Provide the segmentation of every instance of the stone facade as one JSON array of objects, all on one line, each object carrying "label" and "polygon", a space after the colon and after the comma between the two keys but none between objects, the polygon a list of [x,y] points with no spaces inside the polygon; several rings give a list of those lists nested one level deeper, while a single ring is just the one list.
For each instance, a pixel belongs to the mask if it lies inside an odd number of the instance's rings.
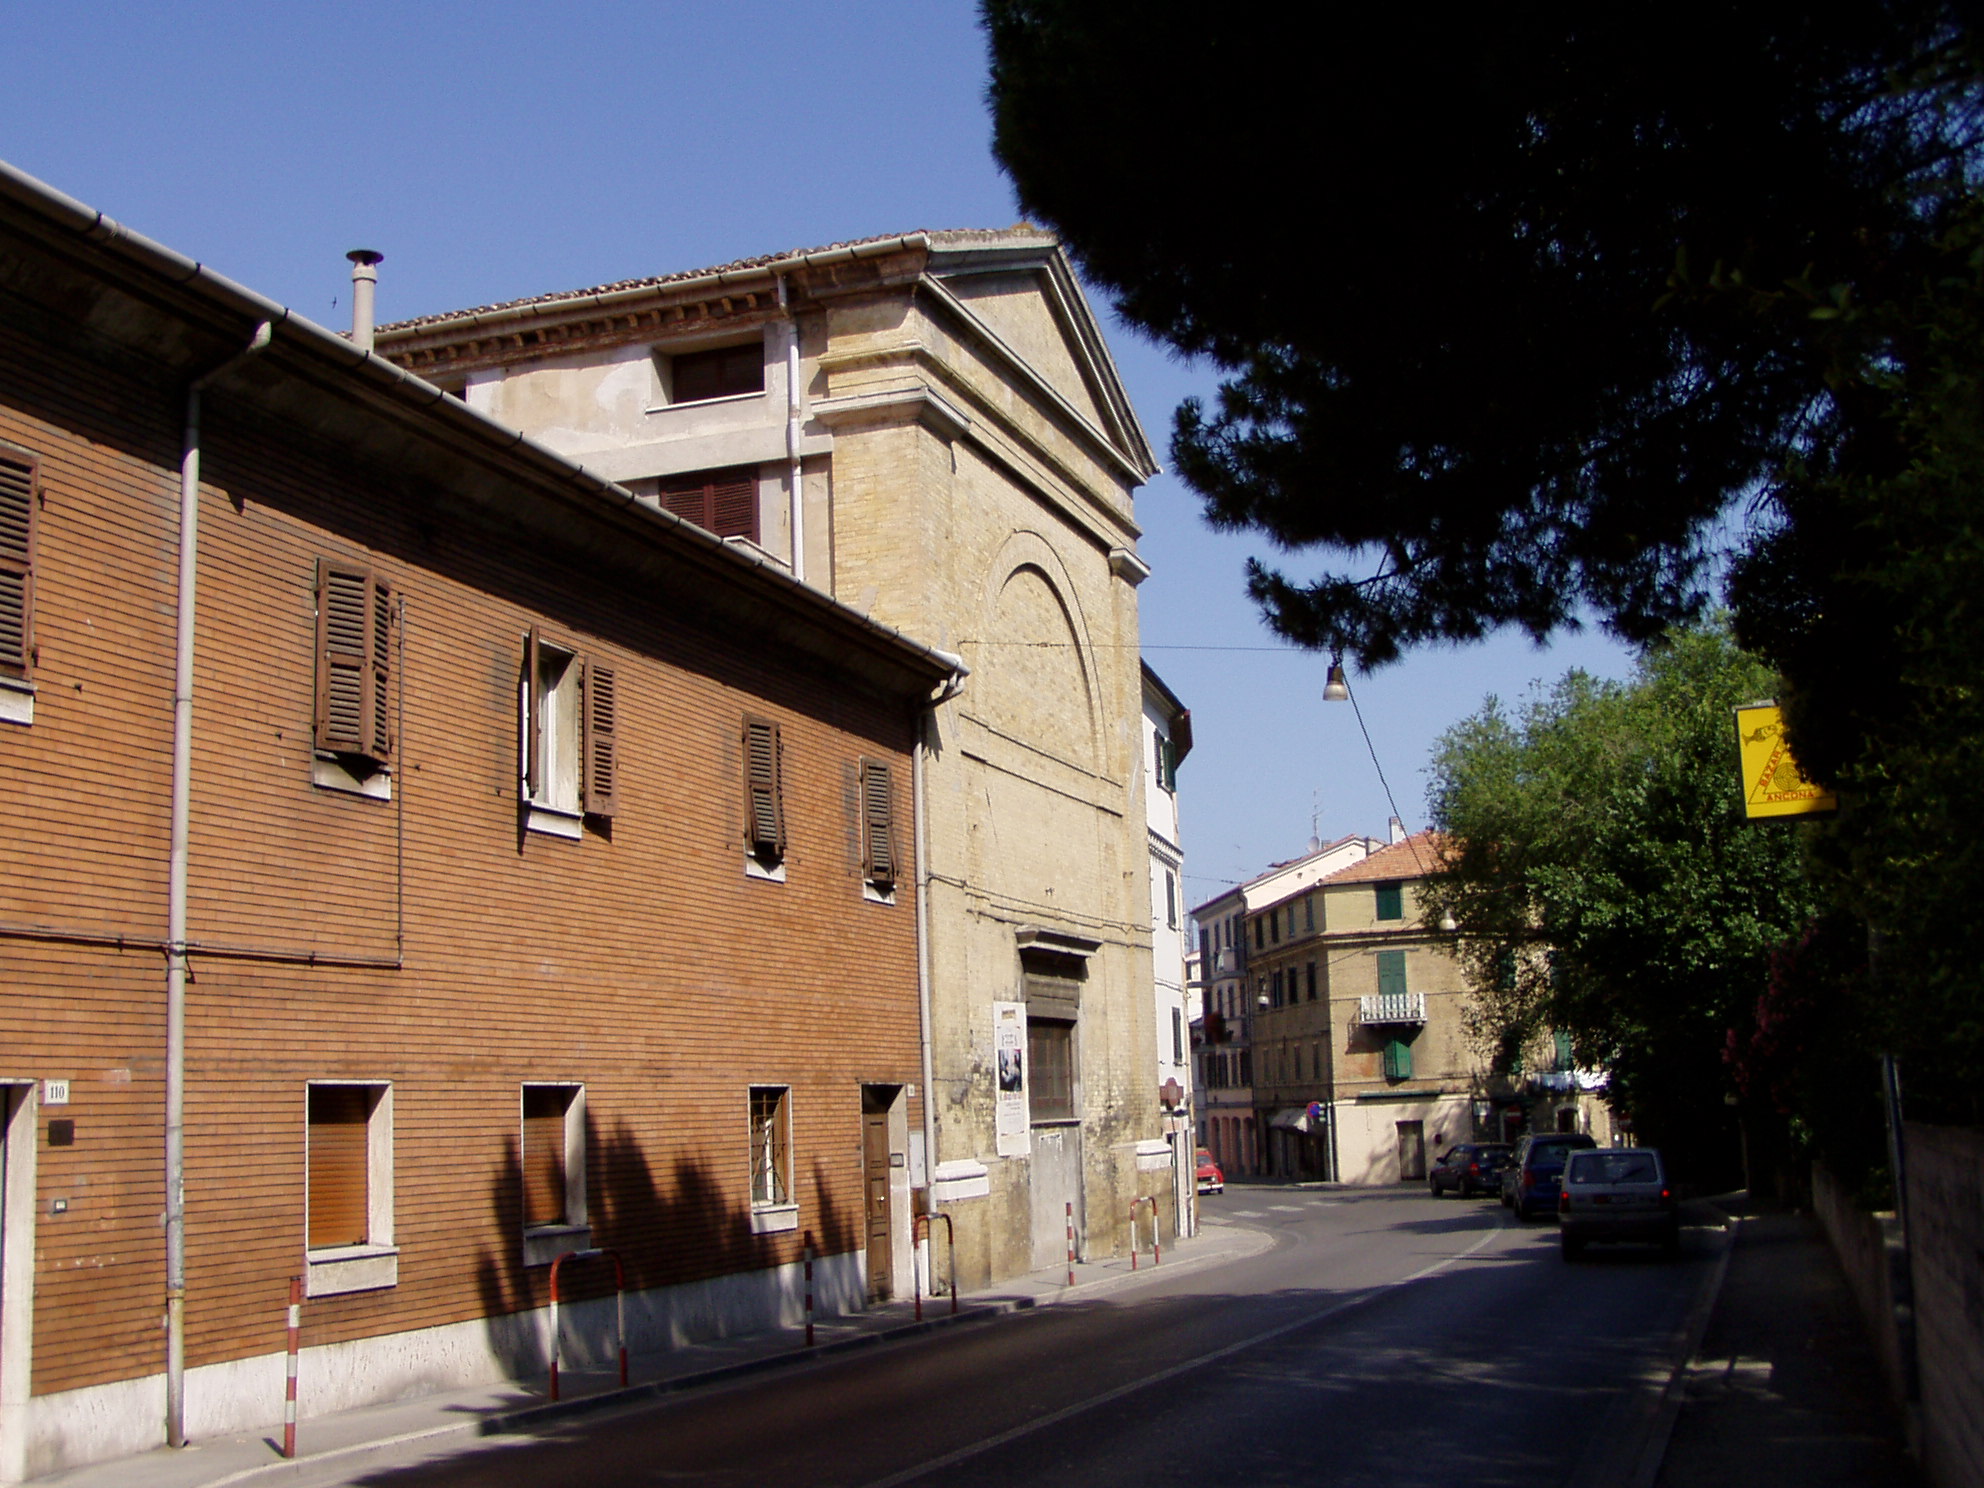
[{"label": "stone facade", "polygon": [[[380,328],[380,352],[659,505],[673,506],[685,472],[736,472],[755,499],[729,538],[846,603],[966,661],[970,682],[935,711],[919,756],[934,1151],[918,1155],[918,1181],[956,1222],[960,1273],[967,1286],[1061,1259],[1070,1212],[1084,1254],[1121,1252],[1131,1200],[1148,1194],[1173,1207],[1156,1084],[1136,586],[1148,571],[1136,556],[1132,493],[1156,465],[1064,254],[1049,235],[1024,229],[885,238]],[[1002,1010],[1024,1053],[1027,1110],[1008,1099],[1000,1133],[995,1022]],[[748,366],[711,396],[678,397],[709,356],[730,351]]]}]

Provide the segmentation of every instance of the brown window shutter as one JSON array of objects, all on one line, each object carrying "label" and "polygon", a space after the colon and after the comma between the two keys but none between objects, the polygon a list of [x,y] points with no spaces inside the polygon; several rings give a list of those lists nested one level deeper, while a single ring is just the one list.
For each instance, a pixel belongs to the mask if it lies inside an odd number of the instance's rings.
[{"label": "brown window shutter", "polygon": [[744,733],[744,747],[747,787],[747,845],[753,853],[763,858],[777,859],[784,853],[785,839],[780,782],[781,744],[779,726],[767,720],[746,718]]},{"label": "brown window shutter", "polygon": [[896,878],[898,861],[894,834],[892,769],[886,762],[863,759],[861,769],[865,876],[877,885],[892,885]]},{"label": "brown window shutter", "polygon": [[613,816],[616,768],[615,727],[617,696],[614,670],[587,662],[584,674],[583,805],[587,814],[607,819]]},{"label": "brown window shutter", "polygon": [[373,583],[370,692],[371,734],[369,756],[383,764],[391,759],[394,741],[394,733],[390,702],[392,670],[393,614],[393,593],[389,585],[375,579]]},{"label": "brown window shutter", "polygon": [[365,1244],[369,1239],[369,1125],[375,1092],[364,1086],[308,1086],[308,1197],[307,1246],[321,1248]]},{"label": "brown window shutter", "polygon": [[525,1087],[523,1094],[523,1146],[521,1166],[523,1183],[524,1223],[528,1226],[565,1223],[566,1217],[565,1119],[569,1096],[565,1089],[553,1087]]},{"label": "brown window shutter", "polygon": [[757,501],[757,467],[746,466],[665,476],[659,483],[659,498],[667,510],[723,538],[739,536],[758,541]]},{"label": "brown window shutter", "polygon": [[520,777],[524,800],[537,800],[542,788],[540,678],[540,639],[538,630],[531,626],[526,636],[522,693],[520,755]]},{"label": "brown window shutter", "polygon": [[37,464],[32,458],[0,453],[0,670],[26,677],[32,661],[32,564],[36,508]]},{"label": "brown window shutter", "polygon": [[318,666],[316,708],[316,747],[322,750],[383,760],[390,737],[386,700],[390,638],[390,600],[380,602],[380,587],[367,569],[320,559],[317,608]]}]

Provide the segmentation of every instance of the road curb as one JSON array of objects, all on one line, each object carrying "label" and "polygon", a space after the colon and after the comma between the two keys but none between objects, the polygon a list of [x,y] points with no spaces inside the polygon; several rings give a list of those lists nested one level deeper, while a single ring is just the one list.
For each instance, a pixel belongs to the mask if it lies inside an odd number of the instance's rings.
[{"label": "road curb", "polygon": [[652,1401],[858,1350],[865,1347],[922,1336],[940,1329],[986,1323],[1036,1306],[1036,1298],[1007,1297],[976,1304],[962,1311],[736,1362],[660,1380],[557,1402],[547,1401],[414,1432],[344,1446],[239,1470],[205,1484],[201,1488],[229,1488],[233,1484],[281,1480],[335,1462],[349,1462],[404,1446],[454,1437],[495,1437],[544,1424]]},{"label": "road curb", "polygon": [[1719,1217],[1726,1238],[1712,1271],[1696,1295],[1685,1318],[1670,1337],[1669,1367],[1642,1380],[1624,1414],[1624,1424],[1613,1449],[1580,1461],[1563,1488],[1650,1488],[1659,1475],[1678,1415],[1685,1401],[1691,1365],[1698,1355],[1719,1299],[1740,1230],[1741,1219],[1711,1199],[1699,1202]]}]

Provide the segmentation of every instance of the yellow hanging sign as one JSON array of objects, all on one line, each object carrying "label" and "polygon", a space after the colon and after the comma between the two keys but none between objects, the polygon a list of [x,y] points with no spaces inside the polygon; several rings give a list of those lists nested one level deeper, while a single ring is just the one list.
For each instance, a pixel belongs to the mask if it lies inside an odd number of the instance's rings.
[{"label": "yellow hanging sign", "polygon": [[1734,711],[1746,819],[1756,819],[1829,813],[1837,809],[1837,797],[1806,779],[1789,750],[1785,737],[1781,710],[1775,701],[1738,706]]}]

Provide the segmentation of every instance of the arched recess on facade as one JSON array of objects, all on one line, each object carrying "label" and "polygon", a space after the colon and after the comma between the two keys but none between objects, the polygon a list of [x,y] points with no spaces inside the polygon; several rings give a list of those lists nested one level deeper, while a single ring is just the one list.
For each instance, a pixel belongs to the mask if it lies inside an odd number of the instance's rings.
[{"label": "arched recess on facade", "polygon": [[1086,771],[1095,772],[1101,757],[1095,675],[1089,630],[1064,563],[1039,533],[1023,530],[1010,535],[989,567],[981,612],[979,644],[972,648],[973,687],[979,719],[993,730]]}]

